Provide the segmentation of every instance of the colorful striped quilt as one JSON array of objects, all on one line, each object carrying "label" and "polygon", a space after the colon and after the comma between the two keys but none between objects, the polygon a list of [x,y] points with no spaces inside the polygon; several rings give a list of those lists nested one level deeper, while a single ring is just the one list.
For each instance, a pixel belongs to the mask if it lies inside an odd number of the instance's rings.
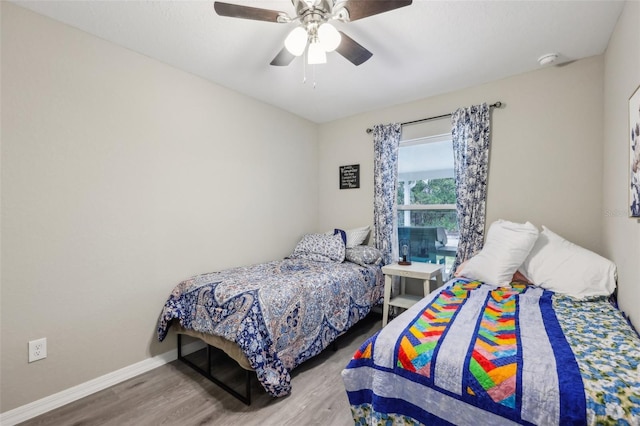
[{"label": "colorful striped quilt", "polygon": [[363,344],[343,372],[343,378],[356,424],[467,424],[471,425],[526,424],[546,425],[597,424],[640,424],[640,340],[618,311],[605,299],[578,301],[537,287],[514,283],[509,287],[498,288],[475,281],[455,279],[441,290],[430,295],[404,313]]}]

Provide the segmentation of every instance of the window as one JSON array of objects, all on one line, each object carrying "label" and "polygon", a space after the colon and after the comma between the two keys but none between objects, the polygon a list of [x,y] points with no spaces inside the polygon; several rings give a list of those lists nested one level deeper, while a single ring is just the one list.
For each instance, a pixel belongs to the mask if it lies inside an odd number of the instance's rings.
[{"label": "window", "polygon": [[456,204],[453,151],[450,134],[425,137],[400,142],[398,158],[398,229],[400,253],[408,249],[412,261],[421,262],[444,263],[450,268],[453,263],[459,235],[456,216]]}]

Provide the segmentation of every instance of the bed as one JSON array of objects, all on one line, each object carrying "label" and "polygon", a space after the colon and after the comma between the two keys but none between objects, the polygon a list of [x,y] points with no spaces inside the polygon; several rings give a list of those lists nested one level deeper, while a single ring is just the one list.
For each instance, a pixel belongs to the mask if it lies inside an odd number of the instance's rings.
[{"label": "bed", "polygon": [[368,314],[373,306],[381,302],[383,290],[383,278],[380,265],[381,253],[372,247],[353,244],[348,248],[345,234],[334,234],[306,234],[288,258],[280,260],[197,275],[180,283],[173,289],[162,310],[158,324],[158,339],[164,341],[172,325],[177,332],[201,339],[208,345],[221,349],[238,362],[240,367],[255,372],[258,380],[267,393],[275,397],[285,396],[291,392],[290,370],[319,353],[343,333]]},{"label": "bed", "polygon": [[[469,268],[462,266],[459,275],[414,305],[361,345],[343,372],[343,379],[355,424],[444,424],[471,425],[534,424],[538,425],[601,424],[640,425],[640,338],[608,296],[616,272],[607,261],[570,243],[543,227],[518,259],[506,259],[517,266],[504,269],[507,279],[496,276],[496,253],[491,253],[491,228],[485,244],[488,252],[478,254],[479,260]],[[485,274],[485,281],[464,276]],[[522,279],[514,282],[518,270]]]}]

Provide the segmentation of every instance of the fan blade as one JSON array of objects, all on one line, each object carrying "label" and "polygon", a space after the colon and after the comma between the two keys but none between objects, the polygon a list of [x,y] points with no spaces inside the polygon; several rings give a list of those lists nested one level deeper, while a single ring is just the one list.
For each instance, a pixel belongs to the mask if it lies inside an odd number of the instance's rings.
[{"label": "fan blade", "polygon": [[286,13],[272,10],[251,7],[215,1],[214,4],[214,8],[217,14],[222,16],[273,22],[279,22],[278,17],[283,16],[287,16]]},{"label": "fan blade", "polygon": [[349,21],[353,21],[377,14],[382,13],[410,5],[412,4],[412,0],[347,0],[343,7],[349,11]]},{"label": "fan blade", "polygon": [[342,36],[340,44],[336,49],[337,52],[355,65],[357,66],[360,65],[372,57],[373,54],[361,45],[345,34],[340,30],[341,38]]},{"label": "fan blade", "polygon": [[292,54],[284,47],[276,56],[271,62],[270,65],[277,66],[286,66],[290,64],[295,58],[296,56]]}]

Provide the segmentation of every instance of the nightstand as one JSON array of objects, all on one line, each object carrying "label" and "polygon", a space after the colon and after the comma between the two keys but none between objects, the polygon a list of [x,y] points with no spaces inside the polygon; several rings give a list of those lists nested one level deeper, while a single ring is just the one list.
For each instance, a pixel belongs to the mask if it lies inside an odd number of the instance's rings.
[{"label": "nightstand", "polygon": [[[429,263],[415,262],[410,265],[404,266],[396,263],[384,266],[382,270],[385,276],[384,299],[382,326],[384,327],[388,321],[389,306],[395,306],[407,309],[413,305],[422,298],[430,293],[430,285],[433,281],[435,284],[434,290],[443,285],[442,276],[442,269],[443,265]],[[405,277],[423,280],[423,296],[405,294]],[[391,289],[394,275],[401,277],[401,290],[399,295],[391,298]]]}]

